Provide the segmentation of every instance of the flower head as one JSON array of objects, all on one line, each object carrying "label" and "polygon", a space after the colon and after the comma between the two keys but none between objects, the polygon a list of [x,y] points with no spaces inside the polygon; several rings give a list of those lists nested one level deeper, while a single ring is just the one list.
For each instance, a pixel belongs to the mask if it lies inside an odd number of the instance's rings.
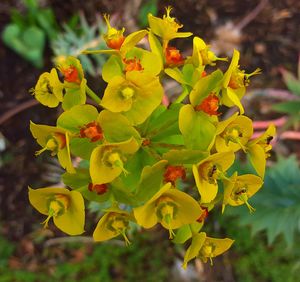
[{"label": "flower head", "polygon": [[63,85],[59,80],[56,69],[52,68],[50,72],[45,72],[41,75],[40,76],[37,83],[34,88],[30,90],[38,101],[42,104],[49,107],[54,108],[52,107],[57,107],[59,103],[63,100]]},{"label": "flower head", "polygon": [[127,212],[120,209],[116,207],[113,207],[107,210],[106,211],[106,212],[99,221],[94,231],[93,236],[94,240],[97,241],[105,241],[118,236],[121,235],[124,239],[126,244],[131,244],[126,235],[126,232],[129,226],[129,221],[133,220],[132,216]]},{"label": "flower head", "polygon": [[174,47],[173,47],[169,46],[171,47],[167,47],[165,51],[165,55],[166,65],[169,66],[173,67],[175,66],[179,66],[183,64],[184,64],[184,59],[182,55],[179,50]]},{"label": "flower head", "polygon": [[218,190],[218,185],[217,180],[222,180],[227,177],[225,177],[225,173],[228,168],[233,164],[235,157],[232,151],[224,152],[214,154],[206,158],[197,164],[193,166],[193,172],[197,188],[201,197],[201,203],[209,203],[214,200],[217,194]]},{"label": "flower head", "polygon": [[38,155],[45,151],[50,151],[52,156],[57,155],[59,161],[62,167],[66,169],[69,173],[74,173],[75,171],[73,167],[70,154],[69,141],[69,133],[65,130],[57,127],[44,125],[39,125],[32,122],[30,124],[30,129],[33,136],[37,141],[38,144],[43,147],[43,148],[35,153]]},{"label": "flower head", "polygon": [[169,230],[170,239],[171,237],[172,239],[174,234],[173,230],[179,228],[184,225],[192,223],[196,221],[201,211],[199,204],[190,196],[183,192],[171,187],[171,183],[167,183],[147,202],[143,206],[135,208],[133,210],[137,223],[145,228],[150,228],[159,222],[163,227]]},{"label": "flower head", "polygon": [[217,130],[216,143],[215,143],[217,151],[220,152],[231,150],[235,152],[241,148],[245,153],[247,150],[245,146],[251,137],[253,133],[253,128],[251,119],[245,116],[235,114],[226,120],[218,123]]},{"label": "flower head", "polygon": [[121,47],[125,39],[124,35],[123,34],[125,30],[125,28],[123,28],[120,30],[118,30],[112,27],[110,23],[110,16],[106,14],[104,14],[104,18],[107,25],[107,31],[105,35],[103,36],[107,46],[113,49],[119,50]]},{"label": "flower head", "polygon": [[237,206],[245,204],[248,208],[251,213],[256,210],[249,204],[248,199],[251,197],[262,187],[263,183],[262,179],[258,176],[250,174],[241,175],[239,176],[235,172],[228,181],[224,182],[224,197],[223,201],[222,212],[224,212],[225,206],[228,204],[232,206]]},{"label": "flower head", "polygon": [[258,174],[259,176],[264,177],[266,164],[266,160],[270,155],[270,151],[272,148],[271,142],[276,134],[276,129],[275,127],[272,123],[263,134],[255,139],[250,141],[246,144],[247,150],[248,155],[251,163]]},{"label": "flower head", "polygon": [[33,189],[29,188],[29,200],[32,206],[36,209],[41,213],[47,216],[46,220],[43,223],[45,228],[48,227],[48,223],[51,218],[53,218],[54,224],[61,230],[66,233],[70,235],[78,235],[84,233],[84,222],[85,220],[84,203],[82,195],[76,191],[70,191],[64,188],[49,188],[45,188]]},{"label": "flower head", "polygon": [[234,241],[228,238],[220,239],[215,238],[207,237],[205,232],[201,232],[193,236],[192,242],[189,248],[188,248],[184,257],[183,268],[187,268],[187,263],[194,258],[198,257],[200,259],[205,263],[209,260],[210,260],[212,266],[213,263],[211,259],[223,253],[229,249],[233,243]]},{"label": "flower head", "polygon": [[200,110],[206,113],[211,116],[213,115],[217,116],[221,114],[219,112],[218,114],[219,105],[219,101],[220,103],[218,96],[213,93],[211,93],[210,95],[203,100],[202,101],[199,105],[195,106],[195,110],[198,111]]},{"label": "flower head", "polygon": [[152,14],[148,14],[148,19],[151,32],[160,37],[166,42],[172,39],[177,38],[181,38],[188,37],[192,35],[192,33],[188,32],[178,32],[178,29],[182,28],[184,26],[177,22],[175,18],[170,15],[172,9],[170,6],[166,8],[166,13],[167,14],[163,15],[163,18],[154,17]]}]

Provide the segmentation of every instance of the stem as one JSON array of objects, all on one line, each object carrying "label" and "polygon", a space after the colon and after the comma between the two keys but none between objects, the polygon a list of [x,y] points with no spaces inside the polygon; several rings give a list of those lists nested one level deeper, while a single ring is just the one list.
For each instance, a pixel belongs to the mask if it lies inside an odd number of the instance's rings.
[{"label": "stem", "polygon": [[98,97],[94,91],[90,89],[88,85],[86,85],[86,92],[90,98],[94,100],[97,104],[100,104],[101,103],[101,99]]}]

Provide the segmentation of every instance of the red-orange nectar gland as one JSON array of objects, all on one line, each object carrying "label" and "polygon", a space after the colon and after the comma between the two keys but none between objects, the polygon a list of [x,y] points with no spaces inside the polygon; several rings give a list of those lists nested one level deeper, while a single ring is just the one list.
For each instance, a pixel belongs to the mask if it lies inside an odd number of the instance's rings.
[{"label": "red-orange nectar gland", "polygon": [[202,211],[201,215],[200,216],[197,220],[197,222],[201,223],[208,217],[209,213],[207,208],[205,207],[201,207]]},{"label": "red-orange nectar gland", "polygon": [[123,61],[125,65],[125,72],[134,71],[140,71],[145,69],[142,67],[140,59],[138,59],[135,57],[132,59],[123,59]]},{"label": "red-orange nectar gland", "polygon": [[200,111],[200,110],[210,115],[219,115],[221,114],[217,112],[219,107],[219,99],[215,94],[211,94],[206,98],[198,105],[195,108],[196,111]]},{"label": "red-orange nectar gland", "polygon": [[88,187],[89,191],[94,192],[95,192],[99,195],[101,195],[107,192],[108,190],[108,188],[106,184],[95,184],[89,183]]},{"label": "red-orange nectar gland", "polygon": [[80,137],[83,138],[89,138],[90,140],[90,142],[95,142],[99,140],[103,139],[103,133],[101,127],[95,122],[97,121],[94,121],[87,124],[83,127],[80,130]]},{"label": "red-orange nectar gland", "polygon": [[179,50],[174,47],[167,47],[165,52],[166,64],[170,66],[178,66],[184,64],[184,59]]},{"label": "red-orange nectar gland", "polygon": [[117,37],[107,40],[106,43],[109,48],[117,50],[121,50],[120,49],[125,39],[125,37],[124,36],[120,36],[118,37]]},{"label": "red-orange nectar gland", "polygon": [[177,179],[180,178],[183,180],[186,178],[186,172],[184,167],[182,166],[172,166],[170,165],[169,167],[168,165],[164,174],[164,183],[171,182],[174,186]]},{"label": "red-orange nectar gland", "polygon": [[65,81],[72,83],[75,83],[80,84],[81,82],[78,71],[75,66],[71,65],[70,66],[66,68],[62,68],[60,69],[64,77]]}]

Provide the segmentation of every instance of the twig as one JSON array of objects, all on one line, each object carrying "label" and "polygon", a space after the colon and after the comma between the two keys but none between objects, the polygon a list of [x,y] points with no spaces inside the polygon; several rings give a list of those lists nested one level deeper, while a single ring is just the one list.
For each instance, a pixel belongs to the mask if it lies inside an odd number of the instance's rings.
[{"label": "twig", "polygon": [[7,111],[2,115],[0,117],[0,125],[5,122],[12,117],[17,114],[27,109],[39,104],[39,103],[37,100],[33,99],[31,100],[30,100],[15,106],[11,109]]},{"label": "twig", "polygon": [[259,4],[246,16],[236,25],[236,29],[241,30],[246,26],[253,20],[257,17],[257,16],[263,9],[266,5],[267,3],[268,5],[268,0],[261,0]]},{"label": "twig", "polygon": [[[87,244],[94,244],[95,242],[92,237],[86,236],[77,236],[73,237],[68,237],[54,238],[47,240],[44,244],[45,247],[48,247],[59,244],[71,243],[75,243],[77,242]],[[120,246],[125,246],[125,244],[123,241],[119,240],[109,240],[111,241],[102,242],[108,244]]]},{"label": "twig", "polygon": [[284,116],[277,119],[264,121],[254,121],[253,124],[253,128],[256,129],[262,129],[269,128],[267,127],[271,124],[273,124],[277,127],[279,127],[283,126],[287,121],[289,119],[285,116]]}]

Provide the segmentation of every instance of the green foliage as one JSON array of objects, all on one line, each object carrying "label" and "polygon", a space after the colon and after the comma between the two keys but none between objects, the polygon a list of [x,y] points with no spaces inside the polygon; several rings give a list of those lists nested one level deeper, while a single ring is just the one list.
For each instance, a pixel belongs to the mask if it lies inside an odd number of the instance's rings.
[{"label": "green foliage", "polygon": [[143,1],[145,2],[141,5],[138,16],[138,20],[140,27],[146,27],[148,24],[147,15],[150,13],[156,16],[158,11],[157,4],[158,1],[156,0],[150,0],[146,1]]},{"label": "green foliage", "polygon": [[19,11],[13,10],[11,14],[11,22],[4,29],[2,36],[4,43],[25,59],[32,63],[34,66],[39,68],[43,66],[43,53],[47,37],[50,40],[54,39],[56,35],[58,27],[52,10],[48,8],[40,8],[38,4],[38,0],[25,0],[24,3],[26,7],[26,14],[22,15]]},{"label": "green foliage", "polygon": [[281,73],[283,77],[283,79],[289,91],[295,95],[295,100],[286,102],[279,103],[272,106],[273,109],[278,112],[288,114],[290,118],[291,123],[295,123],[295,128],[299,124],[300,118],[300,102],[299,98],[300,94],[300,61],[299,59],[298,68],[298,77],[297,77],[293,74],[285,69],[281,69]]},{"label": "green foliage", "polygon": [[[271,247],[267,245],[265,237],[261,236],[252,237],[247,227],[243,227],[237,226],[235,218],[230,220],[226,216],[221,224],[226,229],[226,233],[236,239],[233,245],[232,250],[235,254],[233,261],[231,261],[236,277],[236,281],[250,282],[255,281],[265,282],[269,281],[276,282],[280,282],[284,281],[289,282],[295,282],[299,280],[299,269],[296,268],[300,258],[298,253],[293,252],[293,253],[285,251],[284,241],[280,240],[276,240],[276,244]],[[299,240],[297,240],[297,241],[299,245]]]},{"label": "green foliage", "polygon": [[277,164],[267,170],[264,185],[260,193],[258,193],[251,199],[251,203],[256,209],[255,213],[251,214],[244,208],[231,209],[230,214],[238,215],[238,221],[240,225],[250,225],[252,230],[252,234],[255,234],[262,230],[266,231],[269,244],[273,244],[276,237],[282,235],[288,247],[291,248],[294,243],[294,237],[295,233],[300,231],[299,219],[300,217],[300,170],[295,156],[292,156],[286,159],[280,158]]},{"label": "green foliage", "polygon": [[74,20],[71,27],[70,24],[63,24],[63,31],[57,35],[57,36],[51,43],[51,47],[54,54],[54,61],[58,62],[61,57],[73,56],[79,58],[85,71],[90,75],[95,76],[99,74],[105,61],[104,57],[100,55],[94,55],[88,56],[81,53],[83,51],[88,48],[93,50],[94,49],[103,49],[107,47],[103,39],[99,34],[103,34],[105,31],[105,27],[102,20],[98,19],[97,23],[95,25],[91,26],[87,23],[86,18],[81,14],[79,18],[79,26],[75,29],[74,27],[78,25],[78,18],[74,17]]}]

